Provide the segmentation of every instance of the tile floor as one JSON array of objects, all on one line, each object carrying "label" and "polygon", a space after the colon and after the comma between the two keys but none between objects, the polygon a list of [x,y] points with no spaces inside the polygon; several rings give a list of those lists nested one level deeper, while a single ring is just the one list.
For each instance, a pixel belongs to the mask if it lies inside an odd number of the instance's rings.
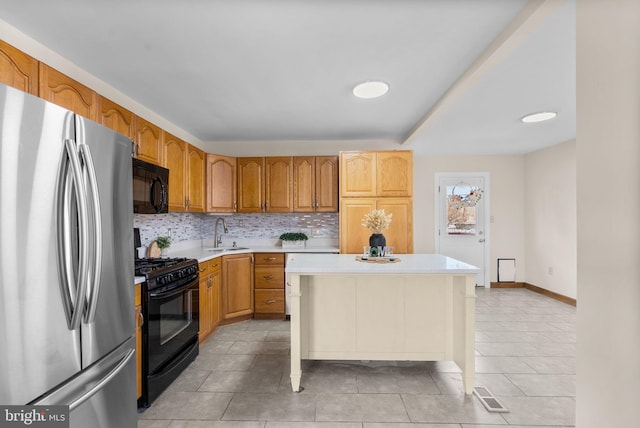
[{"label": "tile floor", "polygon": [[421,427],[425,428],[556,427],[571,427],[575,425],[575,375],[576,359],[575,308],[524,289],[478,289],[476,303],[476,386],[486,386],[510,412],[500,414],[487,412],[476,397],[463,395],[460,373],[455,364],[447,362],[361,362],[303,361],[302,393],[292,393],[289,380],[289,323],[285,321],[248,321],[221,327],[201,348],[199,357],[151,407],[139,415],[138,428],[258,427],[263,428],[398,428]]}]

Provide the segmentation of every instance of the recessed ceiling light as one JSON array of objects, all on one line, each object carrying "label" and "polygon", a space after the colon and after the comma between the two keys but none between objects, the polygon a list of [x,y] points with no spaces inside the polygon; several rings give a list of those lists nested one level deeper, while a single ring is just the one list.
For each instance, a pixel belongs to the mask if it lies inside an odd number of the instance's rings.
[{"label": "recessed ceiling light", "polygon": [[525,116],[521,118],[521,121],[525,123],[533,123],[540,122],[552,119],[556,117],[558,113],[554,112],[540,112],[536,113],[533,113]]},{"label": "recessed ceiling light", "polygon": [[353,93],[356,97],[366,99],[370,99],[379,97],[387,93],[389,89],[389,85],[387,83],[380,81],[367,81],[356,85],[353,89]]}]

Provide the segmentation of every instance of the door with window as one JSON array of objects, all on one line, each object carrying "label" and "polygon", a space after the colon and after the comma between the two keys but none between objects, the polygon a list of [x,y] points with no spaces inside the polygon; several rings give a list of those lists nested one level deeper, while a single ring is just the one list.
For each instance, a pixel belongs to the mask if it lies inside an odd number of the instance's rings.
[{"label": "door with window", "polygon": [[436,252],[465,262],[480,268],[480,272],[476,277],[476,285],[489,287],[488,240],[488,226],[486,220],[488,216],[488,182],[489,178],[487,173],[462,174],[458,173],[437,173],[435,182],[436,208]]}]

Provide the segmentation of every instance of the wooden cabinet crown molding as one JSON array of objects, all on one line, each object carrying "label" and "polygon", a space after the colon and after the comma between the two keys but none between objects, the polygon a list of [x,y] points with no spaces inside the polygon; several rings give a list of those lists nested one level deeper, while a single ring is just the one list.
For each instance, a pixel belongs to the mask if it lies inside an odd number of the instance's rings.
[{"label": "wooden cabinet crown molding", "polygon": [[36,96],[38,95],[39,67],[38,61],[34,58],[21,51],[1,40],[0,41],[0,82],[28,93]]}]

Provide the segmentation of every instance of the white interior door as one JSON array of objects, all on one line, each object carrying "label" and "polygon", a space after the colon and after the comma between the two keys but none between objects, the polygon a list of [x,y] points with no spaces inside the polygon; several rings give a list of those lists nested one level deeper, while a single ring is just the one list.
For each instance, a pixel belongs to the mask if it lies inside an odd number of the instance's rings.
[{"label": "white interior door", "polygon": [[476,285],[489,287],[489,258],[488,243],[489,233],[487,221],[488,215],[488,184],[489,178],[487,173],[437,173],[435,182],[436,186],[435,192],[436,226],[436,252],[465,262],[480,268],[480,272],[476,277]]}]

